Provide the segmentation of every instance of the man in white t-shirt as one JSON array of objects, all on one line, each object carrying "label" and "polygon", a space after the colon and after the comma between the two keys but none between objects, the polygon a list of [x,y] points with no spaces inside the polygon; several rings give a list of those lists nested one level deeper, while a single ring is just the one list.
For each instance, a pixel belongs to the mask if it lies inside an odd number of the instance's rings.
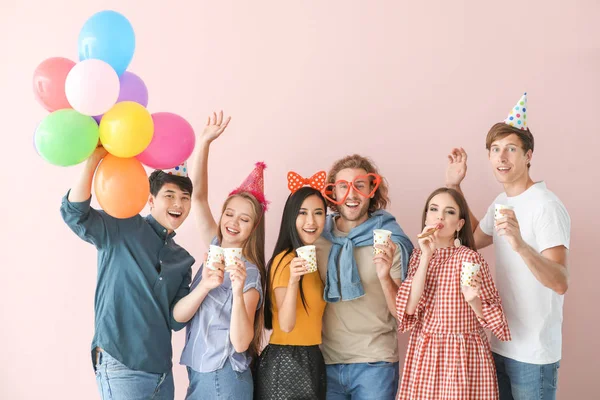
[{"label": "man in white t-shirt", "polygon": [[[501,342],[492,338],[491,344],[496,366],[501,400],[555,399],[559,364],[561,357],[563,296],[568,287],[569,274],[567,264],[568,251],[570,244],[570,217],[565,207],[556,195],[548,190],[544,181],[534,182],[529,173],[534,145],[534,139],[527,125],[527,99],[525,93],[505,120],[492,126],[486,138],[486,147],[496,180],[503,184],[504,190],[489,207],[485,216],[479,221],[471,214],[476,245],[478,249],[494,244],[496,260],[496,284],[501,296],[512,337],[511,342]],[[452,150],[446,173],[446,186],[460,190],[460,185],[466,174],[467,153],[461,148]]]}]

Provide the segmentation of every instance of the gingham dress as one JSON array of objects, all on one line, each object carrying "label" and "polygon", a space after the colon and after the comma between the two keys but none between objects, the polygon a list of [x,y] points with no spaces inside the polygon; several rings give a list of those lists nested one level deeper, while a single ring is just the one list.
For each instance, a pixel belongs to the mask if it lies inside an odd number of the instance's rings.
[{"label": "gingham dress", "polygon": [[[416,400],[420,399],[435,400],[451,399],[456,400],[499,399],[495,368],[489,343],[483,328],[489,328],[500,340],[507,341],[511,339],[508,325],[501,306],[501,301],[487,264],[480,254],[466,247],[437,249],[428,267],[425,288],[415,312],[412,316],[405,313],[413,278],[418,268],[421,250],[414,250],[410,260],[407,278],[400,287],[396,301],[398,316],[398,328],[400,332],[412,331],[406,356],[398,399]],[[460,286],[460,274],[463,261],[480,264],[482,309],[485,319],[479,319],[464,299]]]}]

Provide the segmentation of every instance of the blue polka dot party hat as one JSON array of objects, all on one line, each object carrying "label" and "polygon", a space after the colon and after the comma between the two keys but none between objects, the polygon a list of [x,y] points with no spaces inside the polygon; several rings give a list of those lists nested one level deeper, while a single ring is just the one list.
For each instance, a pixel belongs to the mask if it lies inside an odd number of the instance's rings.
[{"label": "blue polka dot party hat", "polygon": [[164,170],[162,171],[168,174],[176,175],[177,176],[188,177],[188,174],[187,161],[184,161],[183,163],[173,168]]},{"label": "blue polka dot party hat", "polygon": [[504,123],[516,128],[523,130],[527,130],[527,93],[524,93],[518,102],[512,109],[508,116],[504,121]]}]

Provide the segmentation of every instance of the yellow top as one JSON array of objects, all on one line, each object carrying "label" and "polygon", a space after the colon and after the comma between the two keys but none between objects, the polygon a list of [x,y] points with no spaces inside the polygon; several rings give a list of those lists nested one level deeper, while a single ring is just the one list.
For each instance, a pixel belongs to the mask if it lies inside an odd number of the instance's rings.
[{"label": "yellow top", "polygon": [[273,331],[270,340],[270,344],[308,346],[321,344],[321,339],[322,319],[326,303],[323,299],[323,294],[324,286],[322,281],[318,272],[310,273],[303,276],[302,284],[306,305],[305,310],[300,294],[298,290],[296,309],[296,322],[293,330],[289,333],[283,332],[279,326],[277,302],[274,292],[275,288],[287,288],[290,276],[290,263],[296,255],[293,251],[284,257],[285,251],[275,257],[271,266],[269,274],[269,278],[272,282],[270,295],[271,299],[273,319],[272,323]]}]

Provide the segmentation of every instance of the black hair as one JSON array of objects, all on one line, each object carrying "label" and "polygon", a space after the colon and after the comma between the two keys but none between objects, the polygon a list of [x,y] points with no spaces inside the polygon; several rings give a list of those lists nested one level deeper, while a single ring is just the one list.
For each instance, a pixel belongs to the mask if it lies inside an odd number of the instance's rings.
[{"label": "black hair", "polygon": [[[284,253],[282,258],[293,252],[298,248],[304,246],[301,240],[296,227],[296,221],[304,200],[311,196],[317,196],[323,203],[323,210],[326,211],[327,207],[326,201],[321,192],[311,187],[303,187],[298,190],[289,196],[284,207],[278,238],[274,248],[273,255],[269,261],[267,266],[266,283],[264,294],[264,324],[266,329],[272,329],[273,323],[272,303],[273,301],[271,297],[272,278],[277,270],[281,266],[281,262],[275,266],[275,270],[273,274],[270,273],[274,259],[281,253]],[[308,311],[303,289],[302,285],[303,277],[301,277],[299,283],[299,291],[304,308]]]},{"label": "black hair", "polygon": [[193,190],[193,186],[191,181],[189,177],[179,176],[171,174],[166,173],[161,170],[156,170],[149,176],[150,190],[151,194],[156,197],[159,192],[165,184],[171,183],[177,185],[182,191],[187,192],[191,195]]}]

